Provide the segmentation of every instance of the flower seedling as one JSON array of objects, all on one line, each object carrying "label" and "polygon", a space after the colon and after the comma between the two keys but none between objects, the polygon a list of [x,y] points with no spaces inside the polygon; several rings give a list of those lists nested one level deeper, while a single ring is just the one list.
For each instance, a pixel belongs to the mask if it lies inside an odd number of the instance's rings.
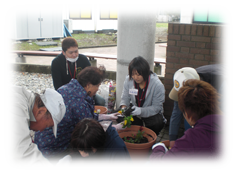
[{"label": "flower seedling", "polygon": [[141,131],[143,130],[143,126],[141,126],[140,129],[139,129],[137,134],[136,135],[132,134],[132,137],[124,137],[124,141],[126,142],[133,143],[140,143],[141,141],[144,137],[143,136],[145,132],[146,131]]},{"label": "flower seedling", "polygon": [[124,109],[120,109],[122,110],[118,111],[120,114],[124,116],[124,122],[120,124],[123,124],[123,127],[121,128],[129,127],[127,128],[131,127],[132,120],[133,122],[134,120],[132,115],[126,116],[125,114],[125,110]]},{"label": "flower seedling", "polygon": [[132,126],[131,125],[132,121],[134,121],[133,117],[131,114],[130,116],[124,117],[124,121],[122,129],[123,128],[128,127],[128,128]]}]

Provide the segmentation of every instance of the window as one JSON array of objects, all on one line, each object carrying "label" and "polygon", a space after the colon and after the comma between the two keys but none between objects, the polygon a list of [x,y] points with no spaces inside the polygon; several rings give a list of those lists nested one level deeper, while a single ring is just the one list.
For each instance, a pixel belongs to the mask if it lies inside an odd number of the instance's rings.
[{"label": "window", "polygon": [[223,19],[221,15],[221,12],[217,12],[217,10],[211,10],[203,9],[199,9],[194,11],[193,19],[193,23],[224,23]]},{"label": "window", "polygon": [[100,5],[100,19],[117,19],[118,17],[118,5],[114,4],[115,5],[106,4],[102,4],[104,5]]},{"label": "window", "polygon": [[69,18],[72,19],[92,19],[92,9],[89,7],[83,7],[82,9],[76,8],[78,9],[70,9],[69,14]]}]

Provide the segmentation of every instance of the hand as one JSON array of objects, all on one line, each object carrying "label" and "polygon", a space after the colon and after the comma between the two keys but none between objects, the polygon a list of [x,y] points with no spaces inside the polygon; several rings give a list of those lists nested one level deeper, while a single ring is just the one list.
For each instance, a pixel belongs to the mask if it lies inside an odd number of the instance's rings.
[{"label": "hand", "polygon": [[175,142],[176,141],[170,141],[170,148],[172,148],[174,146]]},{"label": "hand", "polygon": [[164,143],[160,142],[158,143],[157,143],[152,146],[152,150],[158,146],[160,146],[164,147],[165,151],[165,154],[168,150]]},{"label": "hand", "polygon": [[99,114],[99,115],[98,119],[101,120],[110,120],[114,121],[118,119],[118,117],[116,115],[120,114],[118,113],[115,113],[111,114]]},{"label": "hand", "polygon": [[134,106],[131,108],[135,110],[131,112],[131,115],[140,115],[141,113],[141,108],[136,106]]},{"label": "hand", "polygon": [[56,170],[63,170],[61,169],[65,170],[68,170],[71,162],[72,160],[72,159],[70,155],[66,155],[66,156],[59,160],[57,164],[56,165]]},{"label": "hand", "polygon": [[122,128],[123,126],[123,122],[119,123],[115,125],[112,125],[112,127],[114,127],[118,132],[118,130],[122,130],[126,128]]}]

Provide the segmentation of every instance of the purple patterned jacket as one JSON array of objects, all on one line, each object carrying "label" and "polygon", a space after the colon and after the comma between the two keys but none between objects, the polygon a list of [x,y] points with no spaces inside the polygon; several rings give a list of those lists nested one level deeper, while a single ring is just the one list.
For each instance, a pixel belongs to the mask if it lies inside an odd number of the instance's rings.
[{"label": "purple patterned jacket", "polygon": [[70,143],[70,139],[72,132],[76,125],[79,121],[85,118],[93,118],[98,120],[98,115],[94,113],[93,98],[90,97],[76,79],[72,79],[68,84],[64,85],[57,90],[62,96],[64,100],[66,107],[66,112],[64,117],[58,125],[57,134],[57,138],[55,138],[53,133],[52,128],[46,128],[44,131],[35,133],[35,142],[38,146],[39,149],[43,154],[46,158],[50,158],[58,156],[59,158],[61,153],[62,154],[66,152]]}]

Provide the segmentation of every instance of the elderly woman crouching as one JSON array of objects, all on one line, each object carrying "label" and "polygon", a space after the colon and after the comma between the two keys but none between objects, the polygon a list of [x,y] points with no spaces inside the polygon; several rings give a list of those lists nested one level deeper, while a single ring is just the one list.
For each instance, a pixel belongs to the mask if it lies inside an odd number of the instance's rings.
[{"label": "elderly woman crouching", "polygon": [[72,79],[68,84],[64,85],[57,90],[62,96],[64,100],[66,107],[66,113],[64,117],[58,125],[57,139],[53,135],[52,129],[50,128],[45,129],[45,131],[41,132],[37,132],[35,136],[35,142],[38,146],[39,150],[43,153],[46,158],[51,159],[55,157],[60,158],[68,153],[68,148],[70,141],[71,135],[77,123],[81,120],[85,118],[92,118],[96,120],[100,120],[105,119],[114,120],[118,117],[113,114],[103,114],[97,115],[99,114],[94,113],[94,106],[93,97],[98,90],[99,86],[104,79],[105,71],[100,70],[99,68],[93,67],[86,67],[77,75],[77,79]]}]

